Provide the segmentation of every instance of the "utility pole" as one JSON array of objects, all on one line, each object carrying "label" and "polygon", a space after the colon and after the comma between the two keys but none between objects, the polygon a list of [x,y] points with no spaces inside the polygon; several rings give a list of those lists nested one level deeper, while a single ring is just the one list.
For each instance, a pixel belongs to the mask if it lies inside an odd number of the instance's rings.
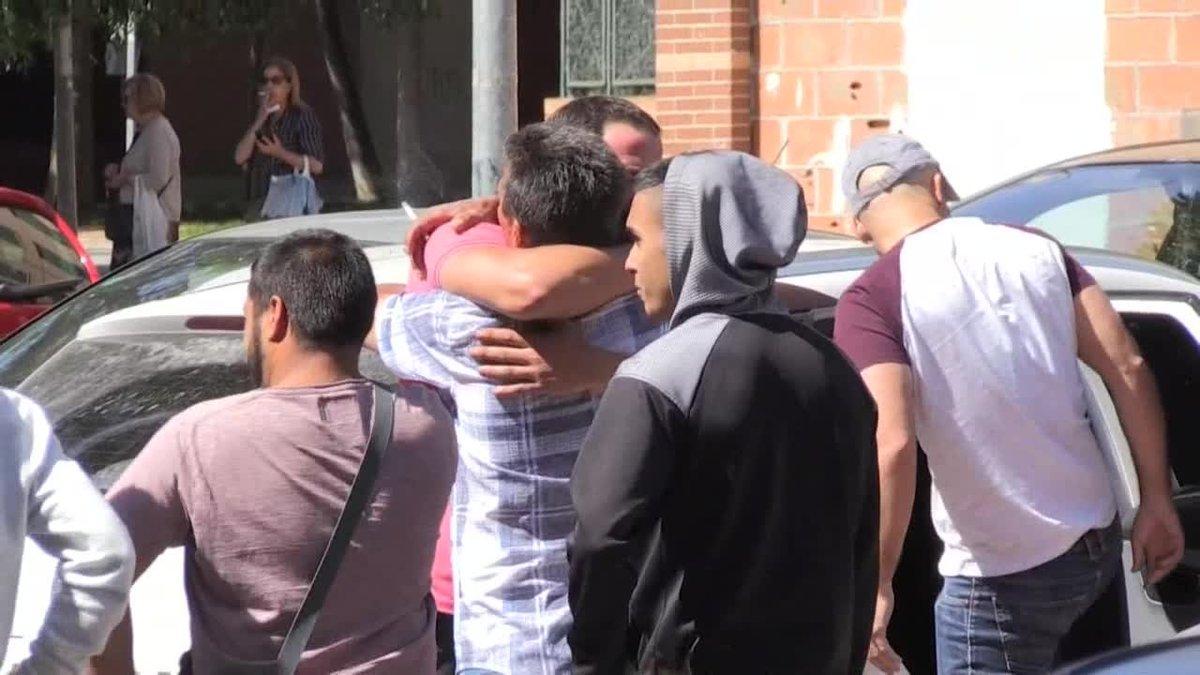
[{"label": "utility pole", "polygon": [[[137,46],[136,23],[131,20],[128,25],[125,40],[125,79],[133,77],[137,72]],[[135,133],[135,126],[133,120],[126,118],[126,125],[125,148],[127,152],[132,144]]]},{"label": "utility pole", "polygon": [[495,194],[503,161],[504,140],[517,128],[516,0],[473,0],[472,22],[473,27],[472,152],[472,192],[475,197]]}]

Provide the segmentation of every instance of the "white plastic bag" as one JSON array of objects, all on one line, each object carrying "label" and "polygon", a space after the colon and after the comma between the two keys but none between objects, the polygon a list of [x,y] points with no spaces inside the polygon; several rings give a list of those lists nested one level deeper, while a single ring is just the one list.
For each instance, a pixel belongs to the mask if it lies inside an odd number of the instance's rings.
[{"label": "white plastic bag", "polygon": [[168,228],[168,220],[157,194],[145,186],[144,177],[140,175],[134,177],[133,254],[134,259],[140,258],[167,246]]},{"label": "white plastic bag", "polygon": [[[863,673],[863,675],[884,675],[884,671],[878,668],[868,661],[865,666]],[[900,671],[895,675],[909,675],[909,671],[902,666]]]}]

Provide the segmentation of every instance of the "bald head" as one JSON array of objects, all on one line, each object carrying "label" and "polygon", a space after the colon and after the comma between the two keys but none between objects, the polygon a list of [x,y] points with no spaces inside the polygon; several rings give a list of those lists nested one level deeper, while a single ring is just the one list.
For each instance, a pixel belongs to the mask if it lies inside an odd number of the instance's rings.
[{"label": "bald head", "polygon": [[[891,188],[874,197],[858,215],[854,223],[855,233],[862,241],[872,242],[881,252],[888,250],[897,242],[909,233],[947,215],[945,181],[936,165],[911,171],[893,184]],[[867,189],[886,178],[892,168],[887,165],[881,164],[868,167],[859,175],[856,187],[860,191]]]}]

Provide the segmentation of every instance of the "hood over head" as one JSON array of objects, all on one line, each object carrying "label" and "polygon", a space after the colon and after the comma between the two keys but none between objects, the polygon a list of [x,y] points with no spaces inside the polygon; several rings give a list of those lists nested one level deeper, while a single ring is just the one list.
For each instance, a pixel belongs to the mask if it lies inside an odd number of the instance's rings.
[{"label": "hood over head", "polygon": [[683,154],[672,159],[663,186],[662,205],[665,246],[676,305],[669,326],[673,328],[701,312],[730,314],[761,310],[782,311],[773,298],[772,290],[777,270],[791,262],[806,232],[807,216],[803,190],[791,175],[750,155],[730,150]]}]

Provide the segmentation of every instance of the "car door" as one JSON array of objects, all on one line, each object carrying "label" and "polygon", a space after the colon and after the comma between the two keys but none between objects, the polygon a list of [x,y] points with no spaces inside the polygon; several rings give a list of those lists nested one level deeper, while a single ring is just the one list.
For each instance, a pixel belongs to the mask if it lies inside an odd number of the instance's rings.
[{"label": "car door", "polygon": [[[1175,293],[1114,294],[1111,300],[1126,322],[1156,378],[1167,421],[1168,449],[1175,488],[1175,500],[1185,532],[1185,556],[1179,568],[1159,584],[1146,588],[1140,573],[1131,572],[1132,552],[1128,540],[1124,544],[1122,569],[1131,643],[1135,645],[1170,638],[1179,632],[1200,625],[1200,452],[1200,415],[1196,414],[1200,395],[1200,297]],[[1137,480],[1131,455],[1112,402],[1100,378],[1092,370],[1082,367],[1091,400],[1092,424],[1109,461],[1122,525],[1128,536],[1139,502]]]},{"label": "car door", "polygon": [[87,271],[75,251],[53,224],[41,216],[19,206],[0,206],[0,337],[6,336],[88,281]]},{"label": "car door", "polygon": [[25,288],[42,283],[41,267],[37,264],[33,248],[15,208],[0,207],[0,337],[7,335],[44,311],[44,305],[34,304],[17,296],[7,297],[4,291]]}]

